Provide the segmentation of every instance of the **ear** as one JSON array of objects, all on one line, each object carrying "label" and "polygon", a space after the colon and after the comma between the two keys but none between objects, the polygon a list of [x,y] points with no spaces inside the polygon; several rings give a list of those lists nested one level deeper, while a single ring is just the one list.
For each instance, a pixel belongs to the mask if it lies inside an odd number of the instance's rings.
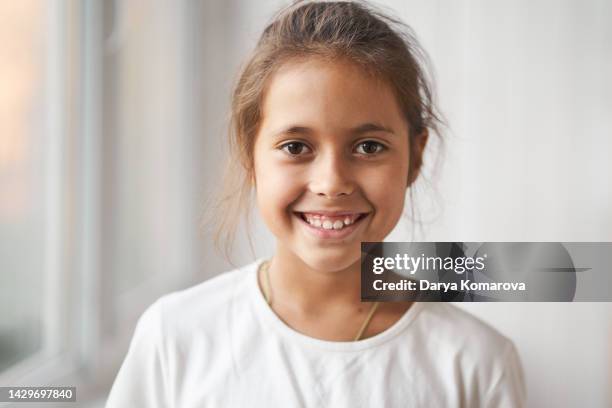
[{"label": "ear", "polygon": [[426,127],[423,131],[413,137],[410,144],[410,167],[408,177],[407,186],[409,186],[415,181],[419,174],[421,169],[422,163],[423,153],[428,140],[429,132]]}]

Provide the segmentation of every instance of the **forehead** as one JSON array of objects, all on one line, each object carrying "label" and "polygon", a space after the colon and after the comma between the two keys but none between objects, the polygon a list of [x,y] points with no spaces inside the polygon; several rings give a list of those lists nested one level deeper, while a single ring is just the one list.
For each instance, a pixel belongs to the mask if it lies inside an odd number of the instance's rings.
[{"label": "forehead", "polygon": [[352,128],[366,122],[374,122],[393,129],[397,132],[407,131],[407,125],[404,120],[392,88],[385,82],[367,73],[357,65],[343,60],[331,61],[318,58],[312,58],[305,60],[297,60],[286,62],[274,73],[269,82],[264,97],[262,113],[262,128],[277,128],[289,125],[304,125],[315,129],[338,130]]}]

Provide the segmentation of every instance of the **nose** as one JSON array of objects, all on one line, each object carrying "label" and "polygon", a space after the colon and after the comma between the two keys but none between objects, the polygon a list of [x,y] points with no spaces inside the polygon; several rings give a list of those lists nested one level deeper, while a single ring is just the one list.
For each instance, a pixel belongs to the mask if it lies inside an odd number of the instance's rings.
[{"label": "nose", "polygon": [[328,198],[335,198],[340,196],[352,194],[355,188],[354,175],[350,168],[350,164],[341,152],[330,152],[324,154],[320,154],[315,160],[312,165],[313,167],[311,173],[309,188],[316,195]]}]

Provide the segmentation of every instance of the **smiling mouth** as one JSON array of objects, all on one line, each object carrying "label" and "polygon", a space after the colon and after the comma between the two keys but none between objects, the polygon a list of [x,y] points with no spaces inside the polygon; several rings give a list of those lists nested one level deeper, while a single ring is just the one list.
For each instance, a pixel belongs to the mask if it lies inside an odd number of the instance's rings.
[{"label": "smiling mouth", "polygon": [[341,231],[347,229],[351,229],[362,220],[370,213],[352,213],[348,212],[344,213],[326,214],[311,212],[294,212],[295,215],[311,227],[323,231]]}]

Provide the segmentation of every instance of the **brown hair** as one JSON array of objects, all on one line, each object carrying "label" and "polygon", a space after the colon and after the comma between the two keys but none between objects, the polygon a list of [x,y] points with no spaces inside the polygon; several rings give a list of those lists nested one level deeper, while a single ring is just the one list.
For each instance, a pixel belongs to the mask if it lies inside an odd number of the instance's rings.
[{"label": "brown hair", "polygon": [[370,74],[387,82],[395,92],[400,108],[404,114],[410,129],[410,162],[409,185],[415,180],[421,166],[421,157],[413,146],[417,136],[430,129],[439,135],[438,126],[441,122],[433,100],[432,84],[427,72],[428,60],[409,27],[360,1],[317,2],[299,0],[280,10],[263,32],[256,46],[241,72],[232,95],[230,127],[229,131],[230,155],[221,194],[215,208],[208,215],[215,225],[215,242],[217,249],[223,249],[228,260],[241,213],[245,212],[248,227],[253,189],[254,170],[253,149],[261,118],[261,109],[266,86],[279,66],[291,59],[308,57],[331,58],[342,58],[356,64]]}]

